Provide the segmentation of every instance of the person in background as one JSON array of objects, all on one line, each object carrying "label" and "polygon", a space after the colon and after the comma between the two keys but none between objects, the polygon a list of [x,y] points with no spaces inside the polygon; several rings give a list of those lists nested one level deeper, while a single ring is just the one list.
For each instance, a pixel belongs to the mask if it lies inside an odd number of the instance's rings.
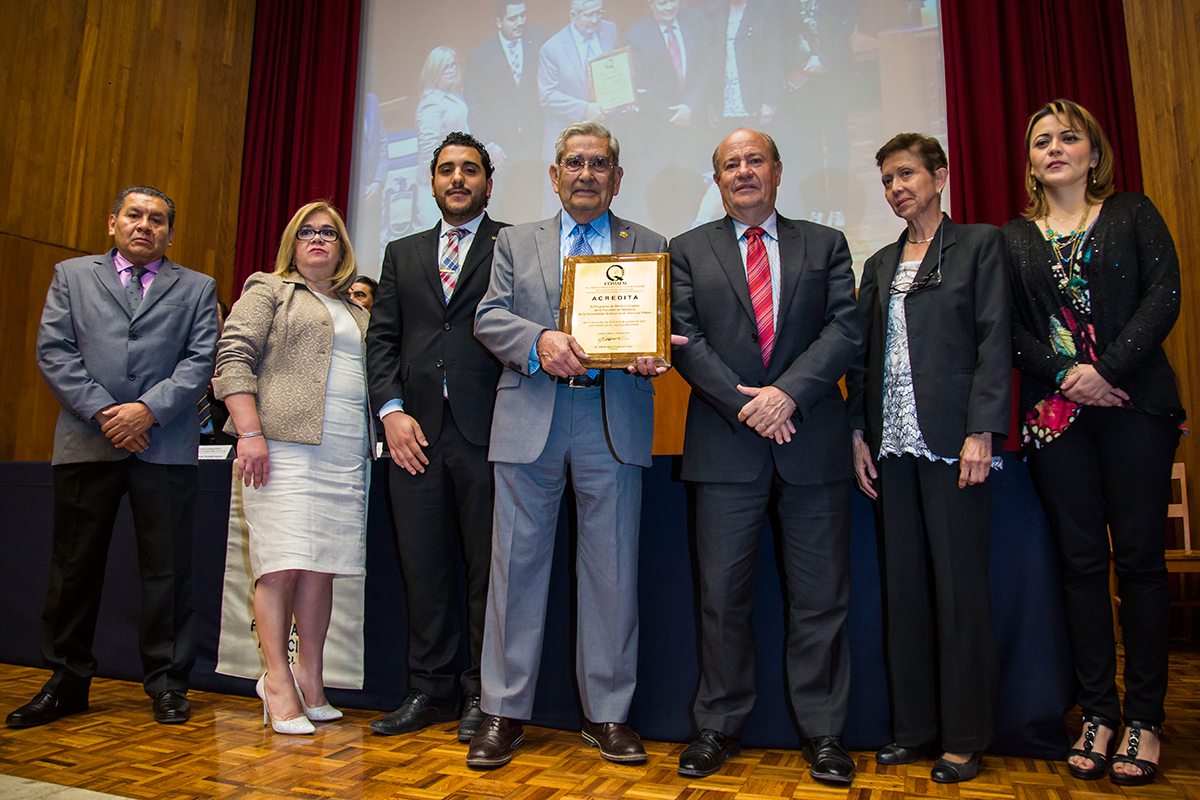
[{"label": "person in background", "polygon": [[[1021,372],[1020,409],[1023,450],[1060,553],[1064,596],[1076,675],[1076,699],[1083,714],[1083,728],[1067,763],[1073,776],[1090,781],[1107,773],[1115,785],[1138,786],[1154,781],[1159,760],[1168,674],[1169,593],[1164,548],[1172,466],[1185,415],[1163,344],[1180,312],[1180,262],[1169,230],[1153,203],[1140,193],[1114,193],[1114,150],[1094,116],[1070,100],[1055,100],[1031,115],[1024,140],[1027,157],[1025,180],[1030,202],[1022,217],[1004,225],[1012,290],[1013,365]],[[1125,665],[1124,714],[1115,679],[1117,662],[1109,592],[1110,557],[1114,561],[1120,589]],[[1122,720],[1125,730],[1113,741]]]},{"label": "person in background", "polygon": [[[229,410],[228,432],[237,434],[236,478],[243,483],[242,502],[249,533],[249,558],[253,576],[255,625],[268,668],[255,687],[263,701],[264,721],[280,734],[312,734],[312,721],[336,720],[343,715],[324,698],[323,653],[331,613],[334,577],[365,574],[367,442],[373,440],[363,364],[364,341],[370,314],[347,296],[358,269],[342,217],[329,203],[318,201],[299,208],[283,231],[273,273],[252,273],[232,310],[218,347],[213,389]],[[289,666],[289,640],[294,621],[300,641],[294,664]]]},{"label": "person in background", "polygon": [[372,310],[377,292],[378,284],[375,280],[367,276],[359,275],[354,280],[350,288],[349,294],[352,299],[369,312]]},{"label": "person in background", "polygon": [[891,139],[875,154],[887,202],[907,226],[899,239],[867,259],[858,296],[859,315],[867,346],[846,376],[857,487],[873,501],[882,532],[886,614],[886,660],[889,672],[894,741],[877,752],[876,760],[884,765],[910,764],[940,742],[943,754],[930,773],[934,782],[951,783],[973,779],[994,731],[998,668],[990,607],[989,568],[992,468],[999,468],[1010,419],[1011,379],[1009,304],[1004,243],[998,227],[956,224],[940,210],[949,167],[945,153],[936,138],[904,132]]},{"label": "person in background", "polygon": [[198,402],[212,373],[217,326],[215,283],[212,278],[176,265],[164,255],[175,237],[175,205],[163,192],[145,185],[120,191],[107,222],[115,247],[106,254],[69,259],[56,265],[38,330],[36,356],[44,380],[62,407],[56,424],[52,462],[54,494],[51,569],[42,621],[42,658],[52,674],[35,698],[6,716],[8,727],[32,727],[87,710],[90,685],[98,666],[92,649],[104,578],[106,557],[122,496],[128,495],[133,515],[143,593],[139,644],[145,692],[153,699],[154,720],[164,724],[184,723],[190,718],[189,675],[197,654],[191,568],[193,513],[198,491]]},{"label": "person in background", "polygon": [[[461,94],[462,75],[454,49],[444,46],[432,48],[425,62],[419,80],[419,97],[415,118],[417,137],[417,164],[428,164],[434,151],[450,131],[470,132],[468,121],[468,107]],[[440,213],[433,198],[429,180],[422,169],[417,169],[413,207],[413,228],[423,230],[439,222]]]},{"label": "person in background", "polygon": [[[201,419],[200,438],[200,445],[231,445],[236,443],[236,438],[223,430],[228,418],[228,412],[223,402],[216,399],[210,380],[206,386],[206,391],[198,403],[198,411]],[[218,300],[218,336],[223,332],[225,320],[228,318],[229,310],[223,301]]]}]

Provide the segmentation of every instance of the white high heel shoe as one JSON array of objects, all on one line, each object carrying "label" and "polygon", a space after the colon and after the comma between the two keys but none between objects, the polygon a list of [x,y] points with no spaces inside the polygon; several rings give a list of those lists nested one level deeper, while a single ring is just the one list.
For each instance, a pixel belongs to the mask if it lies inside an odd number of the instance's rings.
[{"label": "white high heel shoe", "polygon": [[266,695],[265,681],[266,673],[258,679],[256,686],[256,693],[263,701],[263,725],[266,726],[269,722],[273,730],[277,733],[288,735],[296,735],[313,734],[316,730],[306,716],[302,716],[286,720],[280,720],[273,717],[270,712]]},{"label": "white high heel shoe", "polygon": [[[321,706],[311,707],[307,705],[304,694],[292,670],[292,675],[293,679],[305,717],[309,720],[323,722],[336,720],[343,717],[343,713],[331,705],[327,703]],[[292,669],[292,665],[289,665],[289,669]]]}]

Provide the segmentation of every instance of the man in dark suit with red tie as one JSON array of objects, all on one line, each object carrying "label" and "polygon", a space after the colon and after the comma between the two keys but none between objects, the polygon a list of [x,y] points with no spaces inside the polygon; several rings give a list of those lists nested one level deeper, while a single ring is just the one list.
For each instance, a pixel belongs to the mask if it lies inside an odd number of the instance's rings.
[{"label": "man in dark suit with red tie", "polygon": [[853,780],[854,764],[841,742],[847,711],[850,654],[846,623],[848,605],[851,468],[848,420],[838,382],[861,347],[850,252],[840,231],[777,215],[774,204],[783,166],[775,144],[767,135],[743,129],[729,135],[713,155],[713,169],[728,216],[678,236],[670,244],[672,271],[672,331],[689,339],[673,351],[674,365],[692,387],[686,422],[681,478],[694,484],[701,613],[701,678],[693,709],[698,736],[680,755],[679,773],[689,776],[711,775],[738,749],[738,739],[756,699],[752,616],[756,554],[768,512],[780,538],[788,601],[785,661],[790,704],[804,738],[813,778],[846,785]]},{"label": "man in dark suit with red tie", "polygon": [[[472,333],[475,310],[489,283],[494,241],[502,225],[484,213],[492,188],[492,164],[484,145],[468,134],[452,131],[435,151],[431,165],[433,194],[443,218],[433,229],[389,243],[367,334],[366,359],[372,405],[382,419],[391,460],[389,474],[392,514],[407,595],[409,694],[398,710],[371,723],[371,730],[388,736],[415,731],[428,725],[460,719],[458,740],[468,742],[480,726],[480,659],[491,550],[493,475],[486,455],[500,364]],[[459,675],[457,660],[460,640],[458,569],[460,552],[466,567],[469,667]]]}]

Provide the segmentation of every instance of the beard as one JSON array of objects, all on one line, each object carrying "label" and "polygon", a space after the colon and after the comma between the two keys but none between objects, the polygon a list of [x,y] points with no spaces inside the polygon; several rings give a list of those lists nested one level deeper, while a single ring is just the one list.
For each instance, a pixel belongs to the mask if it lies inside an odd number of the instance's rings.
[{"label": "beard", "polygon": [[489,198],[486,192],[476,195],[472,195],[468,205],[458,207],[452,206],[447,199],[447,194],[441,194],[435,195],[435,201],[442,215],[470,220],[474,218],[487,207]]}]

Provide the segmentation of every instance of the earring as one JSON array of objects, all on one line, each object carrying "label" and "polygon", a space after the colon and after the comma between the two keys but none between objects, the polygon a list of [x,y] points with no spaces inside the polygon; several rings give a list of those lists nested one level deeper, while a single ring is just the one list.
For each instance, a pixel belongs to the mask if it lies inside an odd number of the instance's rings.
[{"label": "earring", "polygon": [[1089,167],[1089,180],[1090,184],[1094,186],[1096,182],[1095,171],[1095,167]]}]

